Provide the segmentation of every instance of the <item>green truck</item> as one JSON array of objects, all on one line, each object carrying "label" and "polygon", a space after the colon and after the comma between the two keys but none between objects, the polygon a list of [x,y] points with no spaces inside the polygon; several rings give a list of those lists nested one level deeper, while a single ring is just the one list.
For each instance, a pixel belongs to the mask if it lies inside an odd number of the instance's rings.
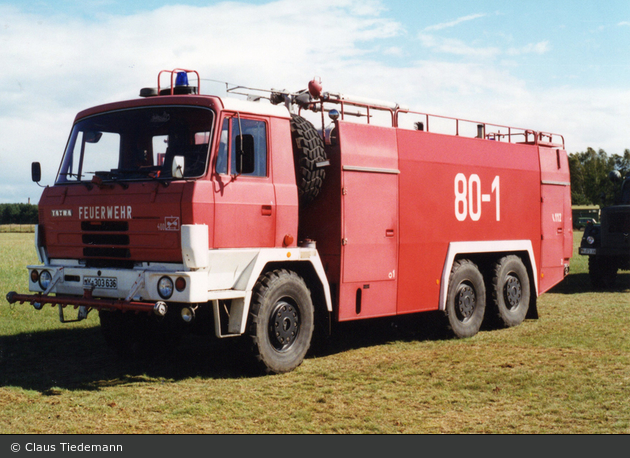
[{"label": "green truck", "polygon": [[609,178],[616,183],[620,183],[619,189],[616,194],[612,205],[604,206],[601,210],[601,219],[599,223],[588,222],[584,229],[584,233],[578,253],[589,257],[589,274],[592,285],[599,290],[615,287],[618,270],[630,270],[630,173],[623,180],[620,171],[614,171],[609,174]]}]

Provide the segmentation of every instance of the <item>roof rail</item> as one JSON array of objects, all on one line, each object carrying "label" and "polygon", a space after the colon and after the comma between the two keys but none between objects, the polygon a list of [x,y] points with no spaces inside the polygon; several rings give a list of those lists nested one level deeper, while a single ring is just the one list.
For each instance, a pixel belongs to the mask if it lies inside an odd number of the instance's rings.
[{"label": "roof rail", "polygon": [[[322,91],[321,81],[316,77],[308,84],[308,88],[295,92],[273,89],[267,90],[234,85],[225,82],[226,92],[247,96],[249,100],[267,99],[274,105],[284,104],[292,114],[297,106],[299,111],[306,110],[321,114],[323,127],[325,123],[324,113],[332,111],[331,115],[342,120],[348,117],[365,118],[369,125],[377,113],[384,114],[393,128],[405,128],[461,136],[480,138],[487,140],[565,148],[564,136],[556,134],[515,127],[418,112],[409,109],[396,103],[381,100]],[[433,128],[434,124],[452,123],[449,133]],[[405,125],[403,117],[410,121]],[[267,93],[262,95],[256,93]]]},{"label": "roof rail", "polygon": [[[318,100],[310,102],[300,107],[315,112],[325,112],[338,111],[340,119],[344,120],[346,116],[359,117],[366,117],[368,125],[375,111],[390,113],[391,127],[400,128],[406,128],[402,117],[412,120],[406,124],[409,129],[448,134],[458,136],[462,135],[494,141],[506,141],[510,143],[530,144],[544,146],[565,148],[565,141],[563,135],[522,128],[425,113],[410,110],[395,103],[381,101],[339,94],[323,93]],[[445,125],[451,123],[450,132],[445,132],[431,127],[435,124]],[[330,104],[335,105],[339,108],[331,107]]]}]

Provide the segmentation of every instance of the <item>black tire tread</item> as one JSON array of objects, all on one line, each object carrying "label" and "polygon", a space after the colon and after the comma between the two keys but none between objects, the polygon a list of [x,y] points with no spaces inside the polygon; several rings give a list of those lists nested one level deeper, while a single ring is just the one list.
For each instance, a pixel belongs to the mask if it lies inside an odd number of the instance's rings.
[{"label": "black tire tread", "polygon": [[272,290],[287,283],[291,283],[301,289],[308,297],[310,302],[310,291],[302,278],[295,272],[283,269],[266,272],[258,281],[253,290],[250,311],[249,334],[251,338],[253,354],[256,366],[267,374],[288,372],[293,370],[301,364],[306,353],[310,347],[314,325],[314,315],[312,302],[305,304],[305,308],[302,313],[311,315],[303,317],[302,324],[306,328],[300,330],[306,337],[306,342],[299,345],[303,347],[292,360],[284,360],[276,359],[265,350],[269,343],[261,341],[261,336],[265,336],[267,332],[265,328],[265,303]]},{"label": "black tire tread", "polygon": [[325,169],[317,165],[327,160],[323,141],[316,129],[309,121],[302,117],[297,115],[291,115],[291,131],[293,144],[296,175],[300,205],[303,206],[307,205],[317,197],[323,184],[325,177]]},{"label": "black tire tread", "polygon": [[[449,279],[449,291],[447,295],[446,313],[447,315],[447,327],[451,334],[458,338],[466,338],[474,336],[479,330],[484,319],[486,303],[486,289],[483,276],[475,263],[467,259],[462,259],[454,262]],[[451,301],[455,298],[451,297],[456,291],[454,283],[462,284],[456,281],[461,271],[470,270],[472,275],[475,277],[471,282],[477,281],[479,288],[475,291],[477,302],[474,314],[474,318],[467,323],[460,322],[456,316],[451,306]]]},{"label": "black tire tread", "polygon": [[618,270],[617,265],[614,261],[601,256],[590,255],[588,259],[589,277],[593,288],[601,290],[614,288],[616,283]]},{"label": "black tire tread", "polygon": [[[493,309],[495,321],[500,325],[504,327],[511,327],[516,326],[524,320],[527,314],[529,307],[531,290],[529,278],[527,270],[520,257],[515,255],[510,255],[502,257],[494,266],[492,281],[492,289]],[[506,307],[503,295],[504,282],[507,274],[515,270],[521,284],[522,298],[521,302],[515,310],[510,310]],[[504,269],[509,269],[508,273]]]}]

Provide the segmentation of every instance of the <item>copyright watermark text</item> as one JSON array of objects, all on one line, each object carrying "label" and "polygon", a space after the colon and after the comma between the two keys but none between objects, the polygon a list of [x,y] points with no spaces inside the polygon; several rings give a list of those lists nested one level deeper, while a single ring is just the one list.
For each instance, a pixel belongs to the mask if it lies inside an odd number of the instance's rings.
[{"label": "copyright watermark text", "polygon": [[68,452],[123,452],[123,446],[119,444],[93,444],[81,443],[75,444],[67,442],[61,442],[57,444],[41,444],[33,442],[29,442],[23,445],[14,442],[10,447],[12,452],[16,453],[21,451],[30,452],[53,452],[57,451]]}]

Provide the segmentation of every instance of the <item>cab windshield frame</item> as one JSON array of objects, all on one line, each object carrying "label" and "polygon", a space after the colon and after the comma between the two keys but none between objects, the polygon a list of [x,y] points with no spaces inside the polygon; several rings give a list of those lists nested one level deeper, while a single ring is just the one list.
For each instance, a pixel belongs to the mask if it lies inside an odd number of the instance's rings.
[{"label": "cab windshield frame", "polygon": [[172,167],[174,160],[179,164],[184,163],[182,180],[196,179],[206,175],[209,162],[216,114],[211,108],[186,105],[155,105],[115,110],[96,114],[77,120],[73,126],[56,178],[56,184],[68,184],[72,183],[162,180],[173,180]]}]

